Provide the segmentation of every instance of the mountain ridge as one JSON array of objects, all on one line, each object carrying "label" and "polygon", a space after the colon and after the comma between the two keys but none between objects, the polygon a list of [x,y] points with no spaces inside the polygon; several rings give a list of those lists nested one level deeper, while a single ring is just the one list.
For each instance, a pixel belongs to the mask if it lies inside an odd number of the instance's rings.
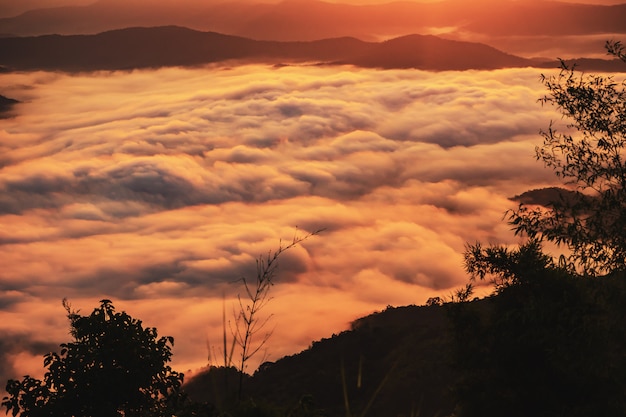
[{"label": "mountain ridge", "polygon": [[[448,40],[431,35],[409,35],[382,42],[367,42],[349,37],[325,39],[314,41],[296,41],[286,42],[253,40],[243,37],[212,32],[202,32],[183,27],[170,25],[159,27],[137,27],[112,30],[93,35],[45,35],[26,37],[10,37],[0,38],[0,66],[10,70],[47,70],[72,72],[106,70],[123,70],[177,66],[196,66],[219,62],[282,64],[307,64],[352,65],[375,68],[411,68],[436,71],[477,69],[484,70],[514,67],[558,67],[558,62],[539,63],[503,52],[481,43]],[[611,61],[589,60],[585,69],[610,65]]]}]

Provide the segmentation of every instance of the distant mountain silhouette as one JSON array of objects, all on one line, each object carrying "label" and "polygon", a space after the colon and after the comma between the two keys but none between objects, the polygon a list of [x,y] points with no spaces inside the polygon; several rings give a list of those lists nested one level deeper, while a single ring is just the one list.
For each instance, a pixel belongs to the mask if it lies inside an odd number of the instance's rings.
[{"label": "distant mountain silhouette", "polygon": [[[367,415],[382,416],[418,415],[424,417],[451,415],[454,402],[450,389],[455,377],[454,371],[451,367],[449,332],[445,306],[429,306],[412,306],[392,308],[357,320],[352,324],[352,329],[312,343],[311,347],[298,354],[282,358],[274,363],[266,363],[246,382],[245,391],[246,396],[285,406],[296,404],[303,395],[311,395],[317,407],[325,409],[329,416],[346,416],[341,375],[343,369],[351,410],[354,415],[360,415],[367,403],[373,400]],[[197,374],[185,384],[185,391],[195,400],[214,402],[216,393],[223,399],[223,369]]]},{"label": "distant mountain silhouette", "polygon": [[510,199],[519,203],[529,205],[540,205],[548,208],[553,202],[567,202],[571,204],[575,202],[579,197],[580,194],[577,192],[558,187],[548,187],[546,188],[534,189],[515,196]]},{"label": "distant mountain silhouette", "polygon": [[349,61],[349,63],[365,67],[404,68],[422,68],[440,70],[491,69],[498,68],[531,66],[532,62],[526,59],[507,54],[484,44],[445,40],[431,35],[408,35],[377,44],[365,54]]},{"label": "distant mountain silhouette", "polygon": [[230,60],[248,62],[279,63],[283,62],[292,63],[313,62],[351,64],[369,67],[392,68],[416,68],[428,70],[474,69],[492,69],[506,67],[531,66],[532,61],[510,55],[481,44],[444,40],[433,36],[408,36],[380,43],[365,42],[352,38],[329,39],[309,42],[284,42],[260,41],[210,32],[201,32],[179,27],[170,26],[151,28],[130,28],[106,32],[95,35],[48,35],[33,37],[20,37],[0,38],[0,65],[12,70],[55,70],[70,71],[115,70],[170,66],[190,66]]},{"label": "distant mountain silhouette", "polygon": [[180,27],[168,26],[152,28],[132,28],[110,31],[95,35],[47,35],[34,37],[0,38],[0,64],[10,69],[27,70],[38,69],[72,71],[107,70],[120,70],[138,68],[173,66],[191,66],[229,60],[275,62],[285,59],[297,62],[328,60],[335,60],[345,57],[345,52],[356,53],[367,50],[368,44],[357,40],[347,38],[303,43],[299,42],[276,42],[258,41],[210,32],[200,32]]},{"label": "distant mountain silhouette", "polygon": [[[17,1],[0,1],[0,17],[12,17],[17,16],[27,11],[32,10],[55,7],[51,5],[51,0],[21,0]],[[65,3],[75,5],[86,5],[94,2],[94,0],[64,0],[61,2],[54,2],[57,4]]]},{"label": "distant mountain silhouette", "polygon": [[[262,41],[211,32],[201,32],[177,26],[147,28],[129,28],[105,32],[94,35],[46,35],[31,37],[12,37],[0,38],[0,67],[4,70],[59,70],[63,71],[124,70],[173,66],[194,66],[217,62],[283,64],[299,63],[351,64],[364,67],[387,68],[413,68],[427,70],[456,70],[477,69],[484,70],[513,67],[538,67],[555,68],[559,66],[558,61],[544,62],[530,60],[505,53],[483,44],[448,40],[429,35],[409,35],[383,42],[366,42],[350,37],[337,38],[306,42],[294,41],[290,42]],[[582,60],[581,68],[587,70],[623,71],[623,63],[619,61],[597,60]]]},{"label": "distant mountain silhouette", "polygon": [[556,1],[499,1],[487,12],[465,25],[464,29],[474,32],[492,35],[543,35],[560,36],[590,34],[605,34],[626,33],[626,3],[617,5],[602,5],[560,2]]},{"label": "distant mountain silhouette", "polygon": [[13,106],[14,105],[18,103],[18,101],[14,99],[8,98],[4,96],[0,95],[0,118],[5,117],[6,117],[6,113],[10,111]]}]

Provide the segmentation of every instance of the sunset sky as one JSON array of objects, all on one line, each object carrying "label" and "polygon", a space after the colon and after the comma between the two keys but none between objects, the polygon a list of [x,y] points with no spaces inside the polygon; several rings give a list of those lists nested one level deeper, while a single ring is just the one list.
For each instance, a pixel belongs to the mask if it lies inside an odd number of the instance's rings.
[{"label": "sunset sky", "polygon": [[[390,306],[422,304],[431,296],[445,297],[468,281],[463,269],[463,252],[466,242],[515,244],[518,240],[502,220],[505,210],[516,206],[509,198],[529,190],[559,183],[534,157],[534,147],[542,141],[539,131],[561,115],[536,101],[546,93],[539,75],[556,74],[556,70],[527,68],[430,72],[412,69],[382,70],[340,66],[210,65],[197,68],[177,68],[72,74],[40,71],[0,73],[0,94],[20,101],[10,118],[0,119],[0,344],[0,379],[43,374],[41,356],[70,338],[61,299],[88,314],[103,298],[175,339],[173,368],[186,373],[207,366],[207,342],[219,356],[223,296],[229,313],[241,287],[235,282],[242,277],[254,278],[256,257],[322,227],[326,230],[283,254],[267,311],[274,331],[266,352],[271,361],[306,348],[314,341],[348,329],[352,320]],[[90,3],[78,0],[0,1],[0,15],[13,17],[19,2],[22,8]],[[603,33],[592,33],[578,38],[604,44]],[[587,4],[613,4],[618,2],[588,0]]]}]

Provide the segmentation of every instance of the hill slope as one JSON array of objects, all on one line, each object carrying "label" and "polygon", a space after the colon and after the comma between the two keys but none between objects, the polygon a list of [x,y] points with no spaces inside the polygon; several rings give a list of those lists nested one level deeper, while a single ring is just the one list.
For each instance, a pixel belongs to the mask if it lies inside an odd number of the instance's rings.
[{"label": "hill slope", "polygon": [[[317,407],[325,409],[329,416],[345,416],[342,374],[343,371],[351,410],[356,416],[367,410],[367,415],[380,416],[418,415],[422,416],[449,415],[454,407],[450,390],[454,375],[450,366],[449,335],[445,310],[443,306],[408,306],[389,309],[355,321],[351,330],[314,343],[310,348],[296,355],[283,358],[274,363],[262,365],[245,386],[245,395],[283,406],[295,405],[303,395],[311,395]],[[214,402],[210,372],[193,377],[184,387],[193,399]]]},{"label": "hill slope", "polygon": [[[354,322],[351,330],[314,343],[305,351],[263,366],[244,384],[244,395],[258,404],[264,402],[274,409],[290,410],[303,398],[325,411],[324,416],[339,417],[348,415],[382,417],[416,416],[425,417],[460,415],[490,417],[513,416],[626,416],[626,335],[623,331],[626,321],[626,276],[621,270],[600,278],[591,278],[567,273],[565,269],[552,267],[542,268],[527,257],[512,266],[516,278],[487,298],[441,305],[390,308]],[[188,381],[184,388],[192,398],[217,403],[213,387],[229,386],[216,378],[224,368],[214,368]]]}]

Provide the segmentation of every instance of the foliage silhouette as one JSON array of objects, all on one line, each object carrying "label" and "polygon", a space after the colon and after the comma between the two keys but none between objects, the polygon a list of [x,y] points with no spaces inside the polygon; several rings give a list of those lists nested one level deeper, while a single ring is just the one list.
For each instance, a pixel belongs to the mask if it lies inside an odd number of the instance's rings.
[{"label": "foliage silhouette", "polygon": [[61,344],[60,353],[52,352],[44,356],[44,366],[47,370],[42,381],[26,375],[22,381],[9,380],[6,389],[10,396],[3,399],[2,405],[15,416],[30,417],[51,416],[60,417],[67,416],[96,417],[127,416],[168,416],[183,406],[184,398],[180,389],[183,381],[183,374],[174,371],[166,364],[171,360],[173,337],[158,337],[156,328],[143,328],[141,321],[133,318],[124,312],[116,312],[111,300],[102,300],[89,316],[81,316],[64,300],[73,341]]},{"label": "foliage silhouette", "polygon": [[524,260],[504,269],[514,277],[499,288],[498,294],[478,302],[447,304],[453,327],[455,364],[461,375],[456,384],[457,416],[485,417],[506,415],[511,417],[596,416],[626,415],[626,359],[622,351],[626,345],[626,336],[623,331],[626,320],[626,288],[623,272],[601,278],[589,278],[573,275],[564,269],[549,263],[541,269],[536,268],[545,261],[545,256],[538,247],[532,244],[520,250],[530,257],[533,250],[537,258],[526,265]]},{"label": "foliage silhouette", "polygon": [[277,271],[279,258],[284,252],[296,246],[312,236],[318,235],[325,229],[320,229],[299,237],[296,233],[290,243],[284,246],[281,240],[277,250],[268,252],[265,256],[259,256],[256,261],[256,279],[251,284],[245,276],[240,279],[245,291],[245,298],[238,294],[238,308],[235,315],[234,328],[231,329],[233,337],[233,344],[230,351],[230,357],[226,355],[227,344],[225,330],[223,337],[223,343],[225,367],[229,367],[233,352],[232,348],[236,344],[239,348],[239,358],[238,369],[239,373],[238,398],[242,399],[244,378],[248,362],[264,348],[273,331],[267,331],[258,339],[259,333],[263,331],[271,318],[271,315],[264,317],[260,316],[261,312],[271,299],[269,292],[273,285]]},{"label": "foliage silhouette", "polygon": [[[566,258],[568,268],[589,275],[599,275],[626,268],[626,208],[626,82],[618,83],[611,77],[578,75],[575,66],[569,67],[563,62],[559,76],[541,77],[549,92],[540,102],[554,105],[570,122],[567,127],[576,130],[579,134],[561,133],[551,124],[548,130],[543,132],[543,145],[536,148],[536,156],[560,178],[577,191],[574,198],[562,197],[552,202],[548,208],[533,208],[523,204],[508,213],[508,219],[517,234],[524,234],[534,239],[545,240],[561,245],[566,245],[571,253]],[[619,42],[606,42],[608,52],[626,63],[624,48]]]},{"label": "foliage silhouette", "polygon": [[[626,168],[624,147],[626,143],[626,84],[617,84],[610,78],[595,76],[577,76],[574,69],[563,65],[560,75],[542,79],[550,93],[541,102],[553,104],[572,122],[568,127],[576,129],[581,137],[559,133],[552,127],[543,134],[544,144],[536,149],[537,156],[561,178],[577,188],[574,195],[564,193],[546,208],[530,208],[523,204],[507,214],[516,234],[525,234],[530,238],[516,249],[497,246],[484,247],[479,243],[465,247],[465,266],[472,280],[492,278],[496,293],[481,302],[458,302],[449,304],[449,314],[453,328],[454,363],[460,375],[455,385],[457,404],[455,415],[461,417],[520,416],[609,416],[626,415],[626,335],[626,235]],[[569,253],[556,259],[542,251],[544,241],[568,246]],[[626,63],[624,49],[619,42],[608,42],[608,51]],[[467,286],[460,301],[467,301],[471,287]]]},{"label": "foliage silhouette", "polygon": [[[479,242],[474,245],[467,245],[464,257],[465,266],[466,270],[473,279],[477,278],[481,280],[485,279],[487,275],[491,276],[497,293],[510,286],[524,283],[528,280],[534,280],[534,275],[542,273],[545,269],[555,266],[552,257],[543,253],[541,243],[536,240],[530,240],[518,248],[513,250],[500,246],[492,246],[485,248]],[[468,301],[474,286],[470,283],[462,290],[457,291],[457,296],[453,297],[453,301]]]}]

